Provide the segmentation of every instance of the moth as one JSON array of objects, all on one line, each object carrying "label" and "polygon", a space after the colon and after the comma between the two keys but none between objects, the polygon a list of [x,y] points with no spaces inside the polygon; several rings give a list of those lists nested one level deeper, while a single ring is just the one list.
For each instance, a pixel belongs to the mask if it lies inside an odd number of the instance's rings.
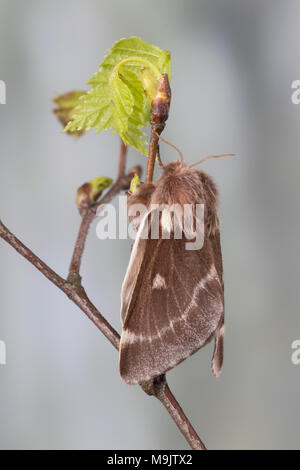
[{"label": "moth", "polygon": [[[135,204],[143,204],[148,209],[143,217],[137,217],[137,225],[138,229],[121,292],[121,313],[122,329],[119,358],[120,373],[123,380],[129,384],[139,384],[165,373],[193,354],[213,339],[215,343],[211,366],[213,374],[218,377],[220,373],[223,361],[224,325],[224,295],[223,272],[218,211],[218,193],[212,178],[203,171],[187,166],[180,152],[181,160],[166,165],[160,178],[152,183],[141,185],[137,193],[128,196],[128,208]],[[187,236],[183,229],[182,239],[176,239],[169,224],[168,208],[174,206],[181,208],[188,204],[194,209],[199,205],[204,204],[204,241],[201,249],[191,250],[186,249]],[[155,238],[141,236],[153,210],[158,204],[165,208],[160,215],[160,225],[159,236]],[[170,238],[163,238],[162,234],[170,231]],[[194,223],[196,211],[192,210],[192,217]]]}]

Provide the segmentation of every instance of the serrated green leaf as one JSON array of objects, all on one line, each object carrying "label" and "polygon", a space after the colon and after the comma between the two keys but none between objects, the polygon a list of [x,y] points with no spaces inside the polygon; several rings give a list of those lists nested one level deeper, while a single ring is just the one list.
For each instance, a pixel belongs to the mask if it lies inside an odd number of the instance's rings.
[{"label": "serrated green leaf", "polygon": [[128,123],[128,127],[127,131],[123,134],[121,136],[122,139],[126,145],[129,145],[133,147],[142,154],[147,156],[148,154],[148,143],[145,139],[146,136],[147,138],[147,134],[142,131],[133,121],[131,117]]},{"label": "serrated green leaf", "polygon": [[140,38],[132,36],[133,37],[122,39],[116,42],[113,46],[111,50],[112,54],[113,53],[119,54],[121,58],[128,57],[132,57],[137,56],[150,61],[155,65],[159,63],[160,58],[163,53],[167,52],[155,46],[144,41]]},{"label": "serrated green leaf", "polygon": [[122,80],[119,75],[117,71],[114,71],[111,75],[109,82],[109,93],[116,130],[121,134],[127,130],[128,124],[128,118],[132,113],[134,104],[134,100],[130,90],[126,84]]},{"label": "serrated green leaf", "polygon": [[107,128],[106,123],[111,116],[111,112],[108,92],[107,92],[105,88],[98,85],[90,90],[90,91],[81,97],[74,111],[72,119],[68,124],[64,131],[83,130],[81,129],[89,130],[94,127],[101,128],[101,130]]},{"label": "serrated green leaf", "polygon": [[133,72],[129,70],[125,69],[120,72],[120,77],[122,81],[126,84],[130,91],[132,95],[134,101],[134,105],[140,112],[144,112],[145,102],[145,96],[143,92],[143,89],[141,81],[134,72]]},{"label": "serrated green leaf", "polygon": [[156,81],[165,73],[171,76],[170,53],[152,45],[137,37],[123,38],[116,42],[104,58],[97,73],[86,83],[92,86],[90,91],[80,98],[78,104],[75,109],[71,120],[66,127],[64,131],[89,130],[94,126],[97,132],[106,129],[110,129],[114,132],[118,132],[125,144],[132,146],[143,154],[147,154],[147,146],[146,135],[141,129],[150,123],[150,106],[142,86],[140,74],[141,68],[146,68]]}]

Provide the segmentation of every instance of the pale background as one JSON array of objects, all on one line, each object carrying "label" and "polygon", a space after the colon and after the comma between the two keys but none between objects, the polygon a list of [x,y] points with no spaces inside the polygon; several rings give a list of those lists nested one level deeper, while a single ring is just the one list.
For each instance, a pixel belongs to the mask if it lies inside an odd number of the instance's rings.
[{"label": "pale background", "polygon": [[[117,168],[118,139],[108,133],[97,135],[93,132],[78,141],[61,134],[61,128],[51,113],[53,93],[79,88],[94,73],[106,50],[119,38],[136,35],[172,52],[173,71],[171,115],[164,136],[179,146],[189,164],[210,153],[235,152],[239,157],[210,161],[204,167],[214,177],[221,194],[221,220],[226,292],[226,337],[225,362],[222,376],[218,381],[210,373],[211,344],[167,375],[172,389],[209,449],[256,448],[300,448],[299,427],[300,405],[300,368],[291,364],[291,342],[300,337],[299,241],[300,107],[291,103],[291,81],[300,78],[300,2],[296,0],[202,0],[126,0],[0,0],[0,78],[7,83],[7,105],[0,105],[0,215],[2,220],[60,274],[66,274],[80,218],[73,203],[76,187],[98,175],[114,176]],[[0,338],[7,344],[7,366],[0,366],[0,447],[4,449],[91,449],[187,449],[187,445],[159,401],[146,396],[138,387],[129,387],[119,380],[117,353],[101,334],[71,302],[8,246],[0,241]],[[92,300],[119,331],[119,294],[130,251],[130,241],[98,241],[93,225],[83,263],[84,282]],[[146,162],[145,158],[130,150],[129,165]],[[175,152],[163,145],[162,154],[165,161],[177,158]]]}]

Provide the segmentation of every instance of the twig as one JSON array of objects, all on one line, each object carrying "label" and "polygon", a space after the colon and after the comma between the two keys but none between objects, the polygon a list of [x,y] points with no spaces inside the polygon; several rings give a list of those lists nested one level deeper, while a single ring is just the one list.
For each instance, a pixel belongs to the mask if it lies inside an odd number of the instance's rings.
[{"label": "twig", "polygon": [[131,171],[127,177],[125,177],[126,158],[127,152],[127,148],[121,138],[120,153],[118,175],[117,179],[110,189],[102,199],[91,207],[83,209],[81,211],[82,220],[80,226],[72,257],[69,269],[68,281],[75,286],[81,286],[81,279],[80,272],[81,262],[86,240],[90,226],[96,215],[97,210],[100,206],[108,203],[123,189],[129,189]]},{"label": "twig", "polygon": [[146,183],[152,183],[154,169],[158,146],[159,137],[163,130],[166,122],[168,118],[171,99],[171,91],[167,74],[163,74],[160,80],[158,85],[157,94],[152,103],[151,108],[151,115],[152,119],[151,124],[151,129],[149,149],[147,170],[146,177]]},{"label": "twig", "polygon": [[160,167],[163,169],[165,168],[165,167],[162,162],[160,154],[160,147],[158,142],[157,147],[157,157],[156,157]]},{"label": "twig", "polygon": [[28,248],[0,221],[0,237],[3,239],[32,264],[47,278],[68,296],[90,319],[115,347],[117,350],[119,345],[119,335],[100,313],[92,303],[87,296],[84,289],[81,287],[75,287],[68,281],[62,278]]},{"label": "twig", "polygon": [[87,208],[82,211],[82,219],[79,230],[69,269],[68,281],[74,285],[80,285],[81,281],[80,272],[81,261],[89,228],[101,206],[107,204],[121,191],[129,188],[130,182],[131,170],[128,175],[119,179],[114,183],[106,194],[95,204],[89,208]]},{"label": "twig", "polygon": [[[116,330],[109,324],[90,300],[82,286],[74,286],[68,281],[62,278],[28,248],[0,221],[0,237],[13,247],[16,251],[29,261],[33,265],[47,278],[69,297],[87,316],[97,327],[118,351],[119,345],[120,337]],[[155,395],[163,404],[193,450],[205,449],[204,445],[187,418],[169,388],[164,375],[162,378],[147,382],[142,385],[143,390],[149,395]]]},{"label": "twig", "polygon": [[181,407],[175,398],[170,389],[167,383],[165,375],[161,377],[163,378],[157,386],[156,384],[156,391],[155,395],[161,402],[165,407],[193,450],[206,450],[204,443],[203,443],[183,411]]},{"label": "twig", "polygon": [[151,130],[149,147],[148,162],[146,176],[146,183],[151,183],[153,178],[154,169],[156,156],[157,156],[157,152],[159,137],[165,126],[165,125],[166,124],[162,123],[151,122]]},{"label": "twig", "polygon": [[121,138],[120,158],[119,159],[118,180],[124,176],[125,172],[126,163],[127,147],[123,141]]},{"label": "twig", "polygon": [[84,249],[86,240],[91,223],[95,216],[93,212],[89,210],[87,210],[84,215],[83,215],[75,245],[71,262],[69,269],[68,281],[74,285],[80,285],[81,281],[80,273],[80,269],[82,256]]}]

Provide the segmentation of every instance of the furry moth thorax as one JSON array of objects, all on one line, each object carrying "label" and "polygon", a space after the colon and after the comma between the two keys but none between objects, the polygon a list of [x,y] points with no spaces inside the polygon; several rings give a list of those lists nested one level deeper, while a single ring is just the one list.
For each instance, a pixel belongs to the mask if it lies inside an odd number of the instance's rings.
[{"label": "furry moth thorax", "polygon": [[142,184],[137,194],[129,194],[127,203],[130,214],[130,207],[137,204],[142,204],[150,209],[153,205],[170,206],[178,205],[183,209],[185,205],[191,205],[194,209],[197,204],[204,204],[206,235],[214,235],[219,228],[219,223],[217,214],[218,206],[218,194],[216,186],[210,176],[201,170],[196,170],[188,166],[183,162],[172,162],[164,167],[163,173],[159,179],[150,184]]}]

